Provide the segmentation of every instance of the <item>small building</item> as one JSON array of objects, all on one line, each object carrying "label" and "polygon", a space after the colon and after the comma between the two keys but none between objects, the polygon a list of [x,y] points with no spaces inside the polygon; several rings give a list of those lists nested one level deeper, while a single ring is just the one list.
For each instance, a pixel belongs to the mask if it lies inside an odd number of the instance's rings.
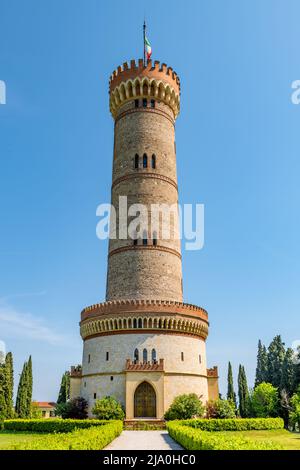
[{"label": "small building", "polygon": [[55,411],[56,403],[52,402],[34,402],[35,406],[40,410],[42,414],[42,418],[48,419],[49,418],[54,418],[55,416]]}]

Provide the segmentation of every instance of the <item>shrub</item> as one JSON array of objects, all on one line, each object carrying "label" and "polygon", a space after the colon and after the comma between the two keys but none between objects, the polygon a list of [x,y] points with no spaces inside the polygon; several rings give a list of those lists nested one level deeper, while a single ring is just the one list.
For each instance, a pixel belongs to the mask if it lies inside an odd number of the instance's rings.
[{"label": "shrub", "polygon": [[283,429],[284,425],[282,418],[237,418],[235,419],[197,419],[181,421],[180,424],[185,425],[191,427],[200,429],[204,431],[239,431],[260,430]]},{"label": "shrub", "polygon": [[216,400],[211,400],[207,402],[206,409],[206,417],[209,418],[217,418],[221,419],[230,418],[236,418],[235,407],[234,401],[218,399]]},{"label": "shrub", "polygon": [[88,409],[88,403],[83,397],[78,397],[73,399],[68,401],[68,402],[57,405],[55,412],[56,416],[60,416],[64,419],[86,419],[88,416],[87,407]]},{"label": "shrub", "polygon": [[32,419],[41,419],[42,417],[42,412],[37,403],[36,402],[32,402],[31,405],[31,409],[30,414]]},{"label": "shrub", "polygon": [[167,411],[164,416],[166,420],[185,419],[189,419],[193,417],[202,417],[204,413],[204,407],[201,401],[196,394],[184,394],[176,397],[170,407]]},{"label": "shrub", "polygon": [[260,442],[241,437],[229,435],[231,434],[225,435],[204,431],[190,427],[191,426],[174,421],[167,423],[167,428],[170,436],[188,450],[265,450],[272,450],[281,449],[280,445],[270,442]]},{"label": "shrub", "polygon": [[77,429],[84,429],[96,426],[102,426],[108,423],[107,421],[92,419],[88,420],[54,419],[42,419],[38,420],[20,419],[14,420],[4,420],[4,429],[11,431],[18,431],[38,433],[64,433],[71,432]]},{"label": "shrub", "polygon": [[64,433],[57,435],[56,434],[44,436],[40,438],[34,439],[31,441],[13,445],[10,449],[19,450],[98,450],[102,449],[107,445],[121,433],[123,428],[123,424],[122,421],[113,421],[107,422],[101,426],[93,426],[88,429],[78,429],[69,433]]},{"label": "shrub", "polygon": [[263,382],[256,387],[253,391],[251,398],[251,409],[254,416],[259,417],[267,417],[278,416],[278,389],[271,384]]},{"label": "shrub", "polygon": [[124,420],[125,414],[120,403],[113,397],[108,396],[97,400],[91,412],[99,419],[106,420],[117,419]]}]

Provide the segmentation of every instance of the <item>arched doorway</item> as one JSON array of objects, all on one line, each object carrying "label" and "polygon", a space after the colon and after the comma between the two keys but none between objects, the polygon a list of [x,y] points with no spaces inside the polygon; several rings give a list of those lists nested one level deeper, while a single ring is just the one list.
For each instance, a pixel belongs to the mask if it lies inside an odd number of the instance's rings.
[{"label": "arched doorway", "polygon": [[134,395],[134,417],[139,418],[137,417],[144,418],[156,418],[156,394],[154,388],[147,382],[142,382],[137,388]]}]

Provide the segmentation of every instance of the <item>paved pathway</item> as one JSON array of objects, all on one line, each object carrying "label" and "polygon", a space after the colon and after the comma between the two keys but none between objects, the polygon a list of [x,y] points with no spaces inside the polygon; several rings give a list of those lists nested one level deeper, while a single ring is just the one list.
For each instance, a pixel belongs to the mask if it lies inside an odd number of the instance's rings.
[{"label": "paved pathway", "polygon": [[123,431],[120,436],[110,443],[104,450],[182,450],[182,447],[170,437],[167,431],[161,431]]}]

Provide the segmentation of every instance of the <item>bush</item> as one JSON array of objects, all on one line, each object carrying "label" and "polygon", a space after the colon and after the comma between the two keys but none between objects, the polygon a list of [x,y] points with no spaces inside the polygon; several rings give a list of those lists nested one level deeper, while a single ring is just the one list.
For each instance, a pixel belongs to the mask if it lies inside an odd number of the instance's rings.
[{"label": "bush", "polygon": [[74,420],[68,419],[64,420],[60,419],[42,419],[38,420],[22,419],[18,419],[14,420],[4,420],[4,430],[15,431],[29,432],[38,433],[66,433],[71,432],[77,429],[85,429],[96,426],[102,426],[108,423],[106,421],[93,419],[87,420]]},{"label": "bush", "polygon": [[275,416],[278,416],[278,389],[271,384],[263,382],[256,387],[253,391],[251,398],[251,410],[254,416],[263,418]]},{"label": "bush", "polygon": [[55,412],[56,416],[60,416],[64,419],[87,419],[88,415],[87,409],[88,405],[87,401],[81,397],[77,397],[65,403],[62,403],[56,406]]},{"label": "bush", "polygon": [[41,419],[42,417],[42,412],[37,403],[36,402],[32,402],[31,407],[31,411],[30,413],[31,419]]},{"label": "bush", "polygon": [[17,450],[98,450],[102,449],[118,436],[119,436],[123,429],[123,425],[122,421],[113,421],[107,422],[107,421],[100,426],[91,427],[88,429],[78,429],[72,432],[66,433],[49,435],[38,438],[31,441],[13,445],[10,449]]},{"label": "bush", "polygon": [[92,412],[98,419],[107,420],[117,419],[124,420],[125,414],[120,403],[113,397],[108,396],[101,399],[96,400],[95,404],[92,410]]},{"label": "bush", "polygon": [[188,450],[265,450],[272,450],[281,449],[280,445],[270,442],[260,442],[241,437],[235,436],[225,435],[204,431],[190,427],[190,426],[175,421],[167,423],[167,428],[171,437]]},{"label": "bush", "polygon": [[218,399],[216,400],[209,400],[206,406],[206,417],[209,418],[217,418],[221,419],[230,418],[236,418],[235,407],[234,401]]},{"label": "bush", "polygon": [[284,422],[282,418],[237,418],[235,419],[198,419],[181,421],[180,424],[199,429],[205,431],[240,431],[259,430],[284,429]]},{"label": "bush", "polygon": [[204,407],[201,401],[196,394],[184,394],[176,397],[170,407],[165,414],[164,417],[167,420],[185,419],[189,419],[193,417],[202,417],[204,413]]}]

